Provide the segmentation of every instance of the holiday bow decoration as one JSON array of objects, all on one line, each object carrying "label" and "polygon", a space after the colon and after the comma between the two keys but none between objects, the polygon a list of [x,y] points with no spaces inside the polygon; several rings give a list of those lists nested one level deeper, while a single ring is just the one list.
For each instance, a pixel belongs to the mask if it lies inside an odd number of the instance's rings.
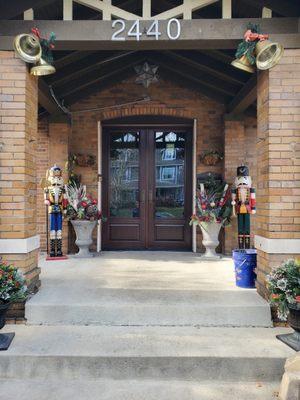
[{"label": "holiday bow decoration", "polygon": [[267,34],[261,34],[259,25],[258,25],[250,23],[247,26],[247,30],[244,35],[244,39],[238,46],[235,56],[239,59],[244,55],[246,55],[246,56],[249,61],[251,65],[254,65],[256,60],[255,53],[255,49],[257,42],[269,39]]},{"label": "holiday bow decoration", "polygon": [[42,38],[41,34],[38,28],[34,26],[31,30],[32,33],[39,39],[41,47],[42,47],[42,57],[47,63],[52,64],[53,62],[53,56],[52,51],[55,47],[56,36],[54,32],[51,32],[48,39],[46,38]]}]

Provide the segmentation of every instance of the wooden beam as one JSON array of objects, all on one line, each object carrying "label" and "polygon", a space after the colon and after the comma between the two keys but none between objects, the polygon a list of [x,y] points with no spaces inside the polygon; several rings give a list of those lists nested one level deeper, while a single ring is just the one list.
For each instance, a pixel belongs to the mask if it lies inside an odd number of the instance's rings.
[{"label": "wooden beam", "polygon": [[[167,57],[160,53],[157,57],[157,62],[160,66],[163,62],[163,65],[170,64],[171,68],[175,70],[180,74],[189,78],[194,81],[199,83],[225,95],[235,96],[238,91],[240,86],[232,86],[232,84],[228,82],[210,75],[202,71],[201,72],[193,66],[189,65],[183,61],[169,53]],[[176,58],[176,62],[172,61],[172,59]]]},{"label": "wooden beam", "polygon": [[[298,29],[298,18],[273,18],[271,19],[209,19],[181,20],[181,37],[176,40],[170,40],[167,35],[167,21],[160,21],[160,29],[162,33],[159,40],[142,34],[140,42],[127,36],[125,41],[117,41],[111,40],[113,31],[110,21],[44,21],[35,21],[35,24],[47,37],[53,30],[57,35],[56,50],[120,50],[186,49],[197,49],[236,48],[247,28],[248,21],[259,24],[263,32],[268,32],[272,40],[277,40],[289,49],[289,40],[293,41],[292,45],[297,47],[296,41],[300,36]],[[1,38],[0,49],[5,50],[12,49],[13,37],[21,32],[29,32],[32,26],[32,21],[0,21],[0,34]],[[152,21],[141,21],[141,31],[150,25]],[[125,21],[125,33],[132,27],[132,21]],[[289,34],[296,35],[290,39]]]},{"label": "wooden beam", "polygon": [[17,0],[0,0],[0,19],[10,19],[24,13],[27,10],[33,8],[39,8],[43,6],[51,3],[55,1],[56,0],[21,0],[23,1]]},{"label": "wooden beam", "polygon": [[62,113],[61,112],[61,111],[55,102],[50,93],[49,87],[45,81],[44,82],[43,78],[39,78],[38,85],[38,101],[41,106],[50,114]]},{"label": "wooden beam", "polygon": [[277,13],[287,17],[299,16],[300,15],[299,6],[299,2],[298,0],[294,1],[290,0],[246,0],[248,3],[261,9],[264,7],[270,8],[272,10]]},{"label": "wooden beam", "polygon": [[252,104],[256,101],[257,95],[257,78],[254,74],[239,92],[231,101],[228,105],[227,108],[227,112],[233,114],[239,114],[243,112]]},{"label": "wooden beam", "polygon": [[34,20],[34,11],[31,7],[31,9],[29,9],[25,11],[24,12],[24,20]]},{"label": "wooden beam", "polygon": [[[205,86],[198,82],[197,84],[192,80],[185,76],[181,74],[176,70],[172,68],[168,65],[163,65],[159,72],[160,76],[164,79],[168,81],[173,81],[177,86],[187,88],[219,103],[225,104],[230,97],[229,96],[225,96]],[[153,62],[157,62],[154,60],[153,58]]]},{"label": "wooden beam", "polygon": [[56,69],[60,69],[67,66],[68,65],[79,61],[95,53],[96,52],[90,51],[73,51],[73,52],[67,55],[55,60],[55,65]]},{"label": "wooden beam", "polygon": [[73,20],[73,0],[63,0],[63,20],[66,21]]},{"label": "wooden beam", "polygon": [[200,91],[204,94],[210,93],[214,93],[219,100],[220,101],[224,102],[224,99],[232,97],[227,91],[223,89],[218,87],[211,82],[213,81],[208,81],[202,77],[196,75],[192,73],[186,69],[178,65],[178,62],[176,65],[168,60],[167,58],[163,58],[161,54],[152,54],[150,59],[160,67],[172,72],[178,76],[188,80],[195,85],[195,89],[198,85],[198,91]]},{"label": "wooden beam", "polygon": [[88,62],[85,67],[81,67],[79,63],[74,64],[73,68],[68,67],[66,71],[60,71],[53,75],[50,79],[50,81],[53,87],[56,87],[66,83],[67,82],[72,81],[78,77],[81,77],[105,65],[111,64],[118,60],[124,59],[124,63],[130,55],[137,53],[132,51],[130,52],[114,53],[109,57],[101,55]]},{"label": "wooden beam", "polygon": [[144,19],[150,19],[151,17],[151,9],[152,1],[150,0],[142,0],[143,5],[142,6],[142,15]]},{"label": "wooden beam", "polygon": [[197,70],[206,72],[213,76],[236,85],[242,85],[246,82],[248,75],[245,73],[235,70],[229,65],[221,65],[217,63],[207,55],[205,53],[186,51],[166,51],[166,54],[171,57],[180,61],[197,69]]},{"label": "wooden beam", "polygon": [[144,56],[142,57],[133,57],[129,59],[125,64],[125,62],[121,63],[117,61],[114,65],[107,66],[100,71],[97,71],[97,73],[89,74],[82,76],[80,79],[74,80],[72,85],[66,85],[62,87],[58,88],[57,92],[60,98],[64,98],[73,95],[81,90],[85,89],[87,87],[98,83],[106,79],[111,78],[117,74],[129,68],[133,68],[136,65],[144,60]]},{"label": "wooden beam", "polygon": [[272,18],[272,10],[266,7],[263,7],[262,12],[262,18]]},{"label": "wooden beam", "polygon": [[232,18],[232,0],[222,0],[222,18],[224,19],[228,19]]},{"label": "wooden beam", "polygon": [[151,18],[153,19],[157,19],[161,20],[168,19],[176,17],[184,16],[184,19],[191,20],[192,12],[205,7],[218,1],[219,0],[184,0],[183,4],[176,7],[171,8],[168,10],[156,15]]}]

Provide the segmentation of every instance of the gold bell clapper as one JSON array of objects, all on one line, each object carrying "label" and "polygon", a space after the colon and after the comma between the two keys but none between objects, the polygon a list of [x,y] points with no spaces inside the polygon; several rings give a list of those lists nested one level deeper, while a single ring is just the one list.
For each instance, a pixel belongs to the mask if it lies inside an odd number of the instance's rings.
[{"label": "gold bell clapper", "polygon": [[30,69],[30,74],[36,76],[44,76],[52,74],[56,72],[56,70],[54,66],[50,64],[49,64],[44,60],[41,58],[37,63],[35,66]]},{"label": "gold bell clapper", "polygon": [[254,73],[255,72],[255,68],[253,67],[248,59],[248,58],[245,53],[241,58],[238,58],[232,61],[231,64],[233,66],[237,68],[250,73]]},{"label": "gold bell clapper", "polygon": [[256,65],[259,70],[267,70],[275,66],[279,61],[283,54],[284,49],[282,45],[278,43],[268,40],[265,40],[257,42],[255,50],[256,56]]}]

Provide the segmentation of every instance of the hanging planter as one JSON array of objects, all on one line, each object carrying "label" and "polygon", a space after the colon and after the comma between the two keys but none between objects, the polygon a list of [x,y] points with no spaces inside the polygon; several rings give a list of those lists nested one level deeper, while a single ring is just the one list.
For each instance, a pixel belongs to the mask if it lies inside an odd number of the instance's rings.
[{"label": "hanging planter", "polygon": [[204,165],[209,166],[213,166],[223,159],[223,155],[219,152],[216,150],[212,150],[210,151],[205,152],[200,156],[200,160]]}]

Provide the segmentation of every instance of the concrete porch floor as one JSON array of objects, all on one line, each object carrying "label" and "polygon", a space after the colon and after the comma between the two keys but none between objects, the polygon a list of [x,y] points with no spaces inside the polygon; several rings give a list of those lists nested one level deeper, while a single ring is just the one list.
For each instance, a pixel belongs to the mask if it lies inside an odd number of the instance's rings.
[{"label": "concrete porch floor", "polygon": [[40,261],[42,286],[40,291],[26,304],[26,317],[29,324],[67,324],[94,325],[145,325],[180,326],[184,325],[195,326],[249,326],[270,327],[271,323],[269,306],[257,293],[255,289],[240,289],[235,286],[233,261],[230,257],[214,261],[203,260],[200,255],[191,253],[141,251],[137,252],[121,251],[119,252],[104,252],[98,257],[87,259],[78,259],[72,256],[66,261],[47,261],[42,256]]}]

